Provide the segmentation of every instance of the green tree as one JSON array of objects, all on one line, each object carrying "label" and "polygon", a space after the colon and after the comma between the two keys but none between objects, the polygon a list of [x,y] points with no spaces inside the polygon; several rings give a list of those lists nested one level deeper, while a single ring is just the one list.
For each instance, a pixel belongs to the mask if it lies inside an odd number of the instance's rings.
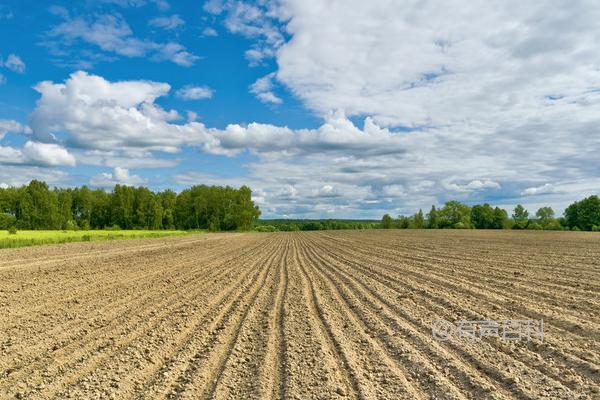
[{"label": "green tree", "polygon": [[392,228],[393,219],[392,218],[389,214],[386,214],[382,217],[381,226],[384,229],[388,229]]},{"label": "green tree", "polygon": [[[0,188],[0,227],[15,224],[21,229],[101,229],[118,227],[123,229],[142,228],[147,229],[180,228],[184,229],[241,230],[250,230],[260,217],[260,208],[253,202],[251,189],[245,185],[237,189],[229,187],[198,185],[185,190],[178,195],[171,190],[155,193],[145,187],[133,187],[117,184],[110,193],[100,189],[92,190],[86,187],[71,189],[55,189],[51,191],[46,183],[39,181],[31,181],[28,185],[17,188]],[[331,222],[332,229],[339,229],[340,225],[335,222]]]},{"label": "green tree", "polygon": [[476,205],[472,207],[471,214],[471,221],[474,227],[478,229],[492,229],[496,227],[495,220],[495,210],[488,204],[486,203],[482,205]]},{"label": "green tree", "polygon": [[431,229],[435,229],[439,228],[439,224],[438,211],[437,211],[435,206],[433,204],[432,207],[430,211],[427,216],[427,228]]},{"label": "green tree", "polygon": [[58,209],[58,201],[55,193],[50,191],[47,184],[44,182],[33,180],[25,187],[21,189],[19,205],[20,211],[17,220],[18,227],[22,229],[60,229],[60,219]]},{"label": "green tree", "polygon": [[135,207],[135,196],[134,189],[131,187],[123,185],[115,185],[111,198],[111,210],[110,225],[118,225],[123,229],[132,229],[136,220],[136,215],[134,207]]},{"label": "green tree", "polygon": [[13,215],[7,214],[9,213],[0,212],[0,230],[6,230],[16,225],[16,219]]},{"label": "green tree", "polygon": [[520,204],[515,207],[515,208],[512,216],[515,222],[527,222],[528,220],[529,214],[527,210]]},{"label": "green tree", "polygon": [[575,227],[580,230],[592,230],[594,226],[600,226],[600,198],[596,195],[592,195],[580,201],[577,201],[568,206],[564,213],[565,217],[565,223],[572,231]]},{"label": "green tree", "polygon": [[413,219],[402,215],[399,215],[395,221],[392,221],[392,227],[398,228],[401,229],[407,229],[410,227],[412,220]]},{"label": "green tree", "polygon": [[90,229],[88,228],[101,229],[116,226],[120,227],[119,223],[114,221],[112,218],[118,216],[112,211],[113,201],[113,195],[106,192],[103,190],[97,189],[89,192],[89,202],[88,206],[89,220],[84,219],[80,224],[81,229]]},{"label": "green tree", "polygon": [[163,212],[162,221],[162,226],[166,229],[175,229],[175,210],[177,198],[177,194],[171,190],[166,190],[159,193],[158,196],[161,202]]},{"label": "green tree", "polygon": [[519,204],[514,208],[512,217],[515,222],[514,226],[513,224],[513,229],[526,229],[529,223],[529,214],[527,210],[521,205]]},{"label": "green tree", "polygon": [[67,229],[72,228],[74,224],[73,220],[72,203],[72,194],[70,189],[55,189],[55,194],[57,198],[58,204],[58,208],[59,224],[62,229]]},{"label": "green tree", "polygon": [[494,216],[493,229],[503,229],[506,227],[509,220],[508,218],[508,214],[505,210],[498,207],[495,207],[494,212]]},{"label": "green tree", "polygon": [[439,218],[439,228],[471,228],[471,208],[468,206],[457,201],[447,201],[443,208],[439,210],[438,216]]},{"label": "green tree", "polygon": [[90,227],[91,222],[92,197],[91,192],[87,186],[82,186],[81,188],[77,188],[73,190],[72,195],[72,214],[73,218],[80,228]]},{"label": "green tree", "polygon": [[555,214],[553,209],[550,207],[543,207],[538,209],[536,213],[536,217],[541,221],[546,221],[550,219],[553,219]]},{"label": "green tree", "polygon": [[424,215],[421,209],[412,217],[412,219],[410,225],[411,228],[416,229],[421,229],[425,227],[425,220]]}]

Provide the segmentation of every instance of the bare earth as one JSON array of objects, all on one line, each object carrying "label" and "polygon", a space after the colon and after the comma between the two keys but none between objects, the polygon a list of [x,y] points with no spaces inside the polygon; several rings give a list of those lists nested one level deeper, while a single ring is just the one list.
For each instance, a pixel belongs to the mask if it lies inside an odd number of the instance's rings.
[{"label": "bare earth", "polygon": [[[0,398],[63,399],[425,399],[539,399],[600,399],[600,234],[557,232],[425,231],[409,230],[255,234],[216,234],[118,242],[84,243],[0,251]],[[545,319],[545,339],[507,343],[498,338],[440,341],[433,339],[431,323],[441,318],[451,321],[468,320]]]}]

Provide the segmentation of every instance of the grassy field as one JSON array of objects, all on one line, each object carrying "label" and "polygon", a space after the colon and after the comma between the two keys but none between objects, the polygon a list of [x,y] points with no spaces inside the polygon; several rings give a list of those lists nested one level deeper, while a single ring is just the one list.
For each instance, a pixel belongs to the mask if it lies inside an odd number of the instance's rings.
[{"label": "grassy field", "polygon": [[185,235],[186,231],[170,230],[161,231],[139,230],[87,230],[73,231],[51,230],[40,230],[38,231],[19,231],[15,234],[9,234],[8,231],[0,231],[0,248],[12,248],[45,244],[53,244],[73,242],[126,239],[145,238],[152,238],[176,235]]}]

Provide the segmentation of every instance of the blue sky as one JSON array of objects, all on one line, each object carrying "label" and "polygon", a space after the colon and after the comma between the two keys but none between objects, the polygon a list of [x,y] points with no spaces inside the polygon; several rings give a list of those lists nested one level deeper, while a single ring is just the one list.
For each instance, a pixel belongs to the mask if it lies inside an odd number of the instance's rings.
[{"label": "blue sky", "polygon": [[233,1],[102,0],[37,2],[9,0],[0,3],[0,186],[19,185],[37,177],[57,186],[87,185],[109,189],[117,183],[179,189],[196,183],[250,185],[265,217],[333,217],[378,218],[384,213],[411,213],[454,198],[470,203],[487,201],[510,209],[520,201],[532,210],[548,204],[560,212],[570,202],[598,191],[600,68],[597,19],[600,7],[592,2],[555,2],[551,8],[541,1],[519,2],[452,1],[435,4],[414,1],[365,3],[357,0],[322,2],[315,0]]}]

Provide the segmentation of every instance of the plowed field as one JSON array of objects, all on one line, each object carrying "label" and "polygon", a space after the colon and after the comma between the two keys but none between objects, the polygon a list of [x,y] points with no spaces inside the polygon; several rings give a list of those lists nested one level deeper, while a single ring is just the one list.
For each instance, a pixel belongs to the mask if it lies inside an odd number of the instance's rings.
[{"label": "plowed field", "polygon": [[[256,234],[213,234],[118,242],[84,243],[0,251],[0,398],[63,399],[485,399],[600,399],[600,234],[571,232],[399,231],[394,230]],[[497,338],[436,340],[432,334],[432,322],[439,320],[545,320],[545,337],[528,341],[507,341]]]}]

